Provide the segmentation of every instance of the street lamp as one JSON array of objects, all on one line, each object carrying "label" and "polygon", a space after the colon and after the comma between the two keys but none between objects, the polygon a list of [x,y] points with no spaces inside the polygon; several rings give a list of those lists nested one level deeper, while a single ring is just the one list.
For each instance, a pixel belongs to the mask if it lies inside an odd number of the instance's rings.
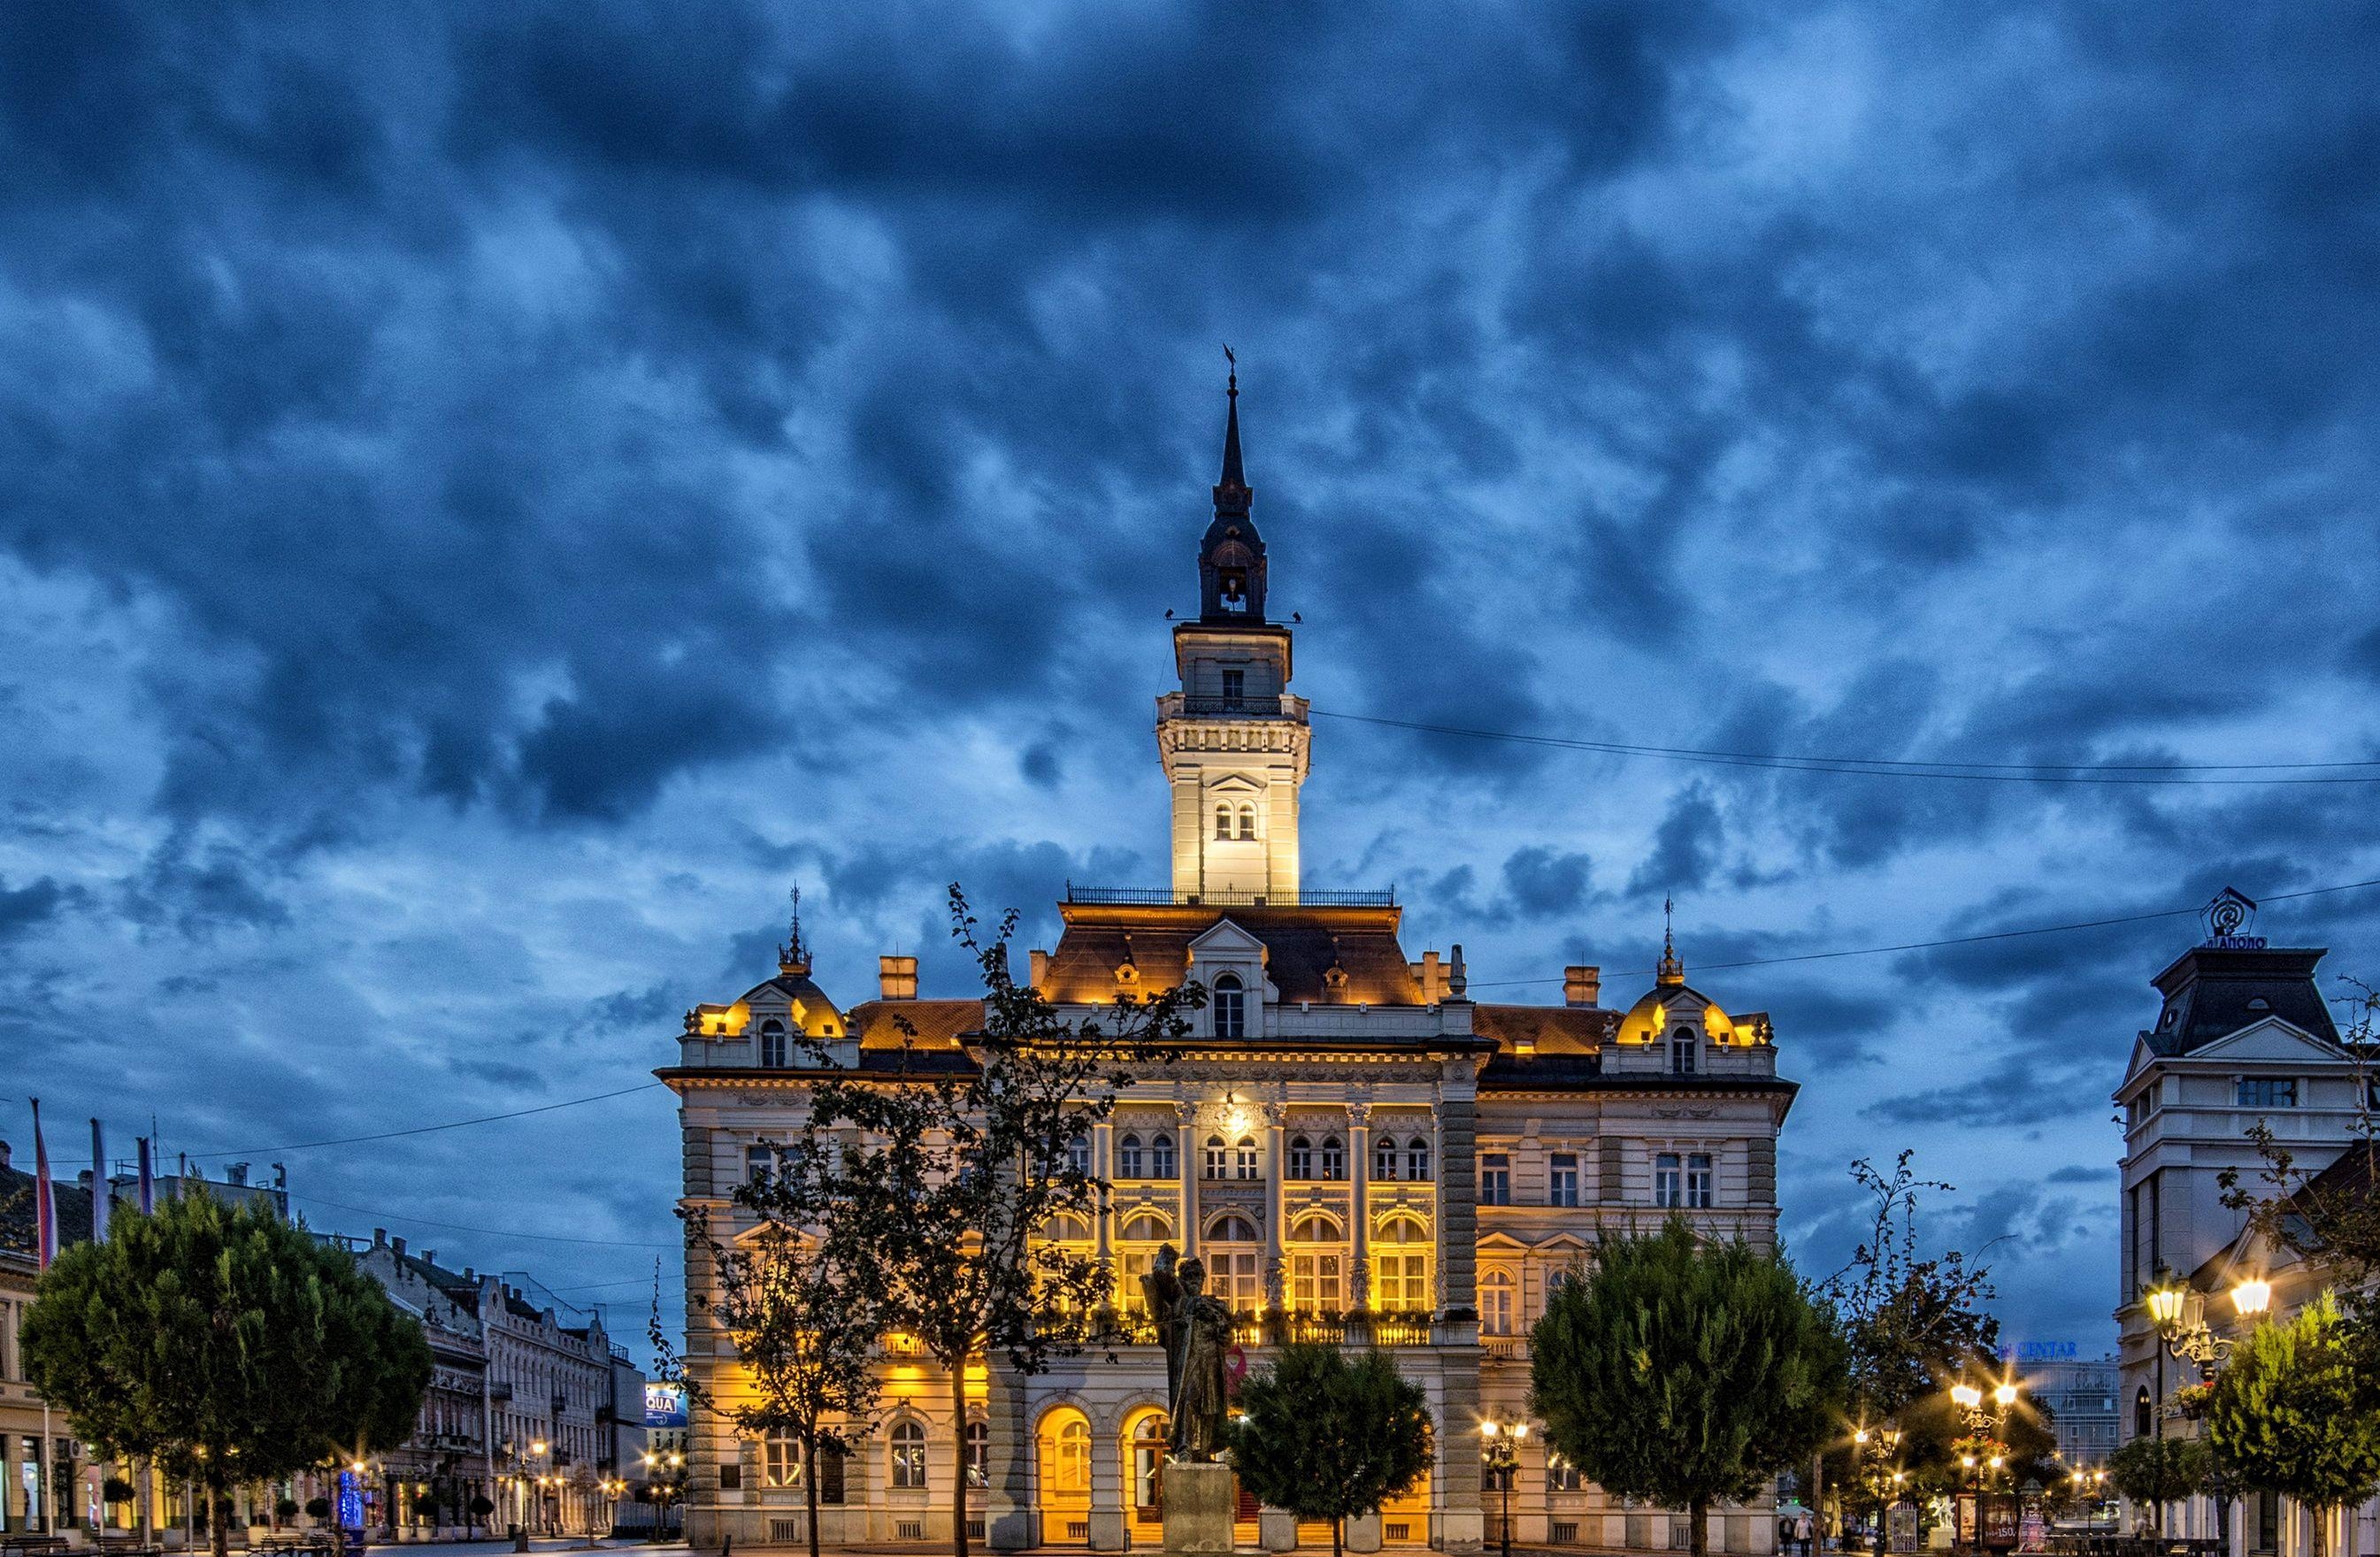
[{"label": "street lamp", "polygon": [[1481,1431],[1487,1442],[1482,1455],[1486,1466],[1498,1478],[1501,1497],[1501,1557],[1511,1557],[1511,1495],[1517,1470],[1521,1444],[1527,1436],[1528,1427],[1525,1421],[1506,1425],[1489,1419],[1482,1423]]},{"label": "street lamp", "polygon": [[[1988,1434],[1988,1441],[1997,1447],[2005,1418],[2019,1398],[2020,1387],[2012,1381],[2003,1380],[1989,1392],[1990,1406],[1985,1407],[1985,1392],[1961,1375],[1949,1391],[1971,1433],[1981,1436]],[[1961,1454],[1961,1465],[1968,1472],[1975,1515],[1975,1546],[1981,1548],[1984,1514],[1982,1478],[1976,1475],[1978,1456],[1973,1454]],[[1996,1472],[2004,1465],[2004,1456],[1997,1454],[1989,1456],[1989,1467]]]},{"label": "street lamp", "polygon": [[[2186,1283],[2168,1282],[2152,1287],[2144,1296],[2151,1320],[2168,1352],[2177,1358],[2190,1361],[2199,1368],[2203,1381],[2211,1382],[2221,1363],[2235,1344],[2231,1336],[2216,1334],[2205,1320],[2204,1295]],[[2271,1283],[2259,1277],[2238,1282],[2229,1295],[2237,1317],[2252,1323],[2269,1310],[2272,1294]]]}]

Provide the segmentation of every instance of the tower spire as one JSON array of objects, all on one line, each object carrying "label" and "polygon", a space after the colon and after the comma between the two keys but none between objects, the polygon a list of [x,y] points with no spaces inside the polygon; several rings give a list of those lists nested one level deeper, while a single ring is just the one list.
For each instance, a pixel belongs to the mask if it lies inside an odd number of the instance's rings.
[{"label": "tower spire", "polygon": [[1223,348],[1229,367],[1227,381],[1227,421],[1220,475],[1213,493],[1218,518],[1227,515],[1244,517],[1248,514],[1252,493],[1245,479],[1236,402],[1236,358],[1227,344]]},{"label": "tower spire", "polygon": [[1671,923],[1673,905],[1670,899],[1665,896],[1664,906],[1664,949],[1657,969],[1657,983],[1666,985],[1679,985],[1683,983],[1682,965],[1674,949]]},{"label": "tower spire", "polygon": [[780,961],[781,972],[787,975],[809,973],[811,955],[802,941],[799,908],[800,892],[797,885],[790,890],[789,941],[781,950]]}]

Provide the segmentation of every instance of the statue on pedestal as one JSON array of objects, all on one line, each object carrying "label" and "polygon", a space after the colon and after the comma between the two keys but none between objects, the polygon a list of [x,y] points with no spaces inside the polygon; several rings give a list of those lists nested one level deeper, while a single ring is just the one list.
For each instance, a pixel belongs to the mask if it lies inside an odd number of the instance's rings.
[{"label": "statue on pedestal", "polygon": [[1221,1302],[1205,1294],[1206,1268],[1196,1257],[1180,1262],[1176,1271],[1179,1291],[1171,1312],[1176,1337],[1169,1368],[1172,1458],[1176,1463],[1211,1463],[1223,1447],[1227,1396],[1224,1355],[1231,1342],[1231,1314]]}]

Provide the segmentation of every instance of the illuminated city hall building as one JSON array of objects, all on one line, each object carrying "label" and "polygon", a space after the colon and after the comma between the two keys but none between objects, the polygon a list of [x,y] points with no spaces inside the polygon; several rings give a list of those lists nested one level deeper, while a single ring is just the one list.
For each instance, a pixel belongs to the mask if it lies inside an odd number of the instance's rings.
[{"label": "illuminated city hall building", "polygon": [[[1066,891],[1056,947],[1031,953],[1031,980],[1058,1007],[1089,1015],[1127,995],[1196,979],[1208,991],[1191,1052],[1147,1075],[1090,1141],[1094,1172],[1112,1184],[1111,1209],[1092,1223],[1054,1229],[1114,1263],[1119,1308],[1138,1307],[1138,1275],[1166,1242],[1205,1259],[1214,1290],[1245,1317],[1239,1340],[1250,1368],[1288,1329],[1384,1346],[1427,1392],[1439,1428],[1437,1462],[1422,1484],[1349,1532],[1354,1545],[1475,1550],[1494,1532],[1500,1502],[1483,1490],[1480,1424],[1526,1420],[1529,1330],[1552,1289],[1610,1232],[1648,1229],[1673,1213],[1767,1246],[1776,1234],[1776,1139],[1797,1088],[1778,1077],[1767,1018],[1728,1010],[1690,985],[1666,945],[1656,984],[1622,1010],[1602,1004],[1597,967],[1565,968],[1560,1005],[1496,1004],[1470,999],[1461,948],[1408,955],[1390,893],[1305,888],[1297,833],[1313,746],[1305,700],[1291,691],[1293,632],[1267,614],[1268,559],[1243,475],[1234,397],[1212,522],[1198,547],[1199,612],[1172,629],[1179,687],[1158,697],[1156,739],[1171,790],[1171,889]],[[954,1420],[947,1378],[888,1346],[883,1415],[850,1452],[819,1465],[822,1539],[851,1544],[948,1541],[954,1433],[969,1446],[969,1523],[995,1549],[1073,1545],[1103,1551],[1160,1545],[1165,1366],[1155,1345],[1123,1346],[1017,1378],[999,1356],[969,1371],[965,1420]],[[846,1006],[826,992],[797,942],[773,976],[734,1001],[690,1011],[675,1064],[660,1073],[681,1096],[685,1204],[732,1226],[731,1189],[801,1126],[811,1064],[795,1035],[820,1041],[842,1075],[883,1071],[905,1042],[911,1064],[965,1066],[979,1001],[917,999],[915,957],[882,957],[877,998]],[[740,1441],[721,1418],[698,1412],[689,1433],[688,1535],[697,1546],[788,1544],[805,1538],[800,1456],[792,1442]],[[1668,1551],[1673,1515],[1605,1497],[1529,1439],[1512,1500],[1516,1540]],[[1767,1502],[1714,1512],[1713,1550],[1768,1553],[1776,1522]],[[1243,1499],[1243,1545],[1329,1542]],[[699,1329],[689,1338],[690,1368],[717,1391],[735,1390],[732,1356]],[[688,1259],[688,1313],[700,1313],[705,1265]]]}]

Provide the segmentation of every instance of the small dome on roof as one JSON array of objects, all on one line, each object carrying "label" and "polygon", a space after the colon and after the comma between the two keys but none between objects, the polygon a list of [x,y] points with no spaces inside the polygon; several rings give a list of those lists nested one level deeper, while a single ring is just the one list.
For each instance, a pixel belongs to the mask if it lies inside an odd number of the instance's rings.
[{"label": "small dome on roof", "polygon": [[1683,983],[1662,983],[1645,993],[1622,1016],[1614,1040],[1621,1043],[1655,1043],[1682,1024],[1698,1023],[1711,1041],[1723,1043],[1757,1041],[1750,1028],[1742,1028],[1724,1009],[1707,996]]}]

